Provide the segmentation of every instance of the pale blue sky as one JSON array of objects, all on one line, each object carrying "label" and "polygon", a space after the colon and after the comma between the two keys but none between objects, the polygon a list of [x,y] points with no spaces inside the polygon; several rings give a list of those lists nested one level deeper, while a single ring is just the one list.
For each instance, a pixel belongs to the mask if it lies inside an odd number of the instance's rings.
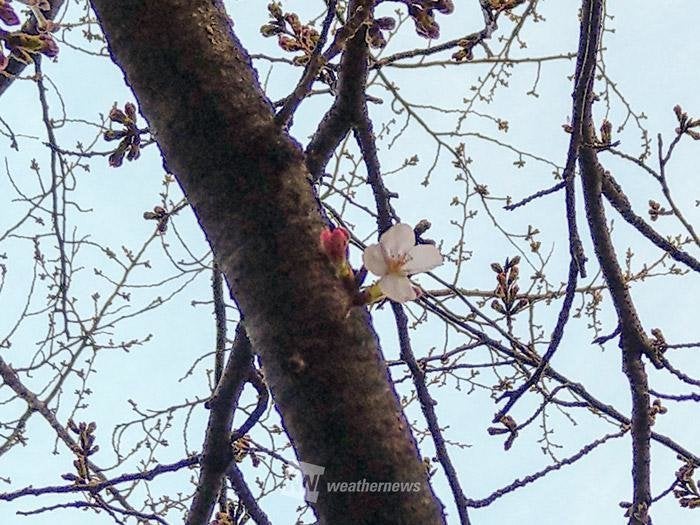
[{"label": "pale blue sky", "polygon": [[[88,406],[75,418],[98,421],[96,462],[107,467],[115,461],[109,441],[113,425],[133,417],[126,397],[154,410],[208,393],[204,369],[212,367],[211,360],[199,364],[191,378],[178,382],[196,358],[214,347],[211,306],[191,306],[190,302],[209,300],[209,273],[202,271],[188,288],[167,304],[140,317],[122,322],[113,332],[115,341],[154,335],[150,342],[129,352],[100,351]],[[645,0],[628,7],[613,5],[604,39],[606,72],[634,110],[649,117],[643,122],[654,140],[658,131],[670,140],[676,122],[671,108],[678,102],[693,116],[700,116],[697,61],[700,44],[687,30],[700,22],[700,11],[692,0],[659,3]],[[510,194],[515,200],[554,183],[551,166],[528,159],[524,168],[516,169],[517,154],[473,134],[496,138],[562,166],[569,137],[560,129],[570,112],[572,60],[543,62],[536,97],[528,96],[537,75],[536,64],[521,64],[509,70],[508,89],[499,89],[491,103],[477,102],[473,110],[509,121],[509,133],[499,133],[493,121],[470,114],[461,130],[472,136],[442,138],[451,145],[464,140],[474,177],[495,195]],[[619,502],[631,497],[629,438],[623,438],[598,449],[582,461],[499,500],[491,507],[469,511],[474,525],[623,523]],[[487,390],[455,390],[453,380],[448,387],[434,390],[439,418],[448,439],[466,443],[471,447],[449,449],[467,497],[479,498],[550,463],[537,442],[541,437],[536,425],[524,431],[509,452],[502,451],[502,439],[485,433],[495,410]],[[100,157],[90,163],[90,172],[75,171],[79,187],[73,196],[90,214],[70,212],[69,223],[119,254],[122,244],[136,250],[151,233],[153,225],[140,216],[159,202],[163,175],[158,152],[151,146],[138,161],[114,170]],[[388,187],[402,196],[395,204],[402,219],[410,224],[427,217],[433,224],[428,236],[451,246],[459,233],[449,220],[460,220],[461,210],[448,206],[454,195],[464,197],[464,186],[455,182],[451,156],[443,150],[426,189],[420,184],[432,164],[436,149],[434,139],[413,123],[389,148],[390,139],[380,141],[383,170],[396,170],[407,157],[418,154],[420,164],[386,177]],[[56,132],[63,146],[70,149],[93,140],[98,130],[80,121],[96,121],[116,102],[133,101],[120,72],[111,62],[62,46],[58,63],[45,62],[45,71],[60,90],[70,122]],[[19,136],[20,152],[9,150],[9,141],[0,136],[0,161],[1,234],[23,208],[7,202],[14,196],[4,173],[5,165],[22,189],[37,191],[29,161],[35,157],[47,178],[48,157],[34,83],[21,80],[0,98],[0,114]],[[552,366],[624,412],[629,409],[628,390],[615,344],[595,348],[586,318],[573,319]],[[631,288],[645,327],[661,327],[669,342],[695,341],[697,278],[650,279]],[[0,459],[0,476],[11,476],[12,486],[0,482],[0,491],[62,482],[60,474],[70,471],[72,458],[61,444],[53,456],[54,437],[45,422],[35,415],[28,425],[29,446],[16,448]],[[382,70],[399,87],[401,96],[413,103],[458,109],[488,65],[474,65]],[[491,203],[500,223],[513,232],[525,233],[529,223],[540,228],[543,254],[555,247],[547,275],[554,284],[566,277],[567,250],[562,195],[553,195],[509,215]],[[542,1],[539,10],[547,22],[528,23],[524,31],[527,49],[514,48],[511,57],[544,56],[576,51],[579,2]],[[466,224],[465,246],[474,253],[461,269],[460,286],[489,290],[495,283],[488,265],[516,252],[495,229],[480,203],[473,197],[468,206],[479,213]],[[12,239],[0,243],[0,253],[9,255],[7,281],[0,295],[0,340],[13,324],[27,294],[32,257],[31,242]],[[697,145],[684,139],[669,167],[671,190],[690,222],[698,224]],[[576,424],[553,411],[548,421],[562,458],[615,428],[576,412]],[[70,500],[68,498],[23,499],[0,506],[0,523],[54,523],[91,524],[112,523],[108,516],[71,511],[21,518],[14,512]],[[71,292],[85,312],[91,311],[91,293],[108,289],[92,268],[97,265],[110,275],[119,276],[118,267],[95,248],[85,247]],[[260,37],[258,29],[265,19],[264,4],[228,1],[237,33],[251,52],[278,53],[273,40]],[[638,212],[644,215],[648,198],[662,199],[656,183],[645,173],[607,154],[600,157],[628,192]],[[668,404],[671,413],[659,418],[654,430],[670,434],[691,451],[700,438],[692,406]],[[628,245],[634,247],[634,271],[660,254],[611,212],[620,259]],[[472,3],[459,0],[454,15],[439,18],[445,40],[479,29],[482,17]],[[22,326],[10,349],[1,349],[4,360],[25,365],[46,317],[40,316]],[[175,273],[157,239],[146,253],[152,269],[139,268],[132,276],[134,285],[153,282]],[[304,143],[331,99],[318,96],[304,103],[295,118],[294,135]],[[679,465],[673,453],[653,446],[653,494],[668,487]],[[413,335],[414,349],[419,356],[444,345],[444,326],[432,319]],[[700,523],[697,513],[680,509],[671,497],[652,507],[655,523]],[[298,500],[274,494],[261,500],[273,523],[292,523]],[[202,235],[190,214],[181,213],[176,228],[198,258],[208,252]],[[300,71],[276,67],[267,79],[271,99],[281,98],[291,89]],[[391,314],[385,308],[374,315],[387,359],[398,355]],[[180,434],[184,413],[177,415],[169,446],[159,451],[159,462],[175,461],[186,455]],[[132,288],[132,311],[186,282],[187,276],[157,289]],[[375,84],[369,92],[385,102],[370,108],[378,131],[391,117],[391,95]],[[207,413],[200,405],[191,415],[187,451],[199,451]],[[191,471],[162,477],[153,486],[160,494],[187,491]],[[639,132],[631,121],[617,138],[626,152],[639,155]],[[452,130],[456,116],[423,109],[420,114],[436,129]],[[457,523],[448,487],[438,466],[433,485],[450,512],[449,524]],[[694,377],[700,374],[692,349],[674,352],[673,362]],[[386,52],[427,44],[406,27]],[[350,207],[347,216],[362,238],[373,233],[371,221]],[[654,387],[669,393],[687,393],[664,375],[650,369]],[[537,322],[550,332],[559,303],[538,310]],[[626,108],[612,95],[609,118],[616,128],[626,117]],[[527,397],[512,412],[517,421],[526,418],[534,405]],[[606,296],[601,319],[604,334],[615,328]],[[664,235],[681,231],[672,218],[654,224]],[[179,257],[188,257],[170,231],[165,238]],[[407,415],[424,429],[423,419],[414,402]],[[435,273],[451,281],[455,267],[446,264]],[[24,409],[17,404],[0,407],[1,418]],[[522,263],[522,288],[528,283],[533,269]],[[256,62],[262,80],[268,76],[269,62]],[[441,287],[425,275],[418,279],[427,289]],[[452,348],[464,341],[452,332],[445,347]],[[423,456],[434,455],[428,438],[421,443]],[[60,103],[51,95],[53,117],[60,118]],[[473,362],[486,362],[486,351],[474,352]],[[109,474],[135,471],[135,461]],[[583,212],[578,219],[584,239],[588,238]],[[78,381],[67,385],[66,408]],[[249,481],[260,473],[244,464]],[[68,35],[70,43],[81,41],[78,30]],[[591,260],[587,284],[598,269]],[[392,126],[398,130],[403,124],[403,113]],[[79,15],[73,4],[66,20]],[[64,423],[69,413],[65,407],[58,417]],[[593,248],[585,241],[588,257],[593,260]],[[600,103],[596,114],[600,121],[605,111]],[[388,15],[395,4],[380,7]],[[108,145],[100,141],[95,149],[106,150]],[[293,11],[300,2],[283,5]],[[126,440],[135,443],[139,430]]]}]

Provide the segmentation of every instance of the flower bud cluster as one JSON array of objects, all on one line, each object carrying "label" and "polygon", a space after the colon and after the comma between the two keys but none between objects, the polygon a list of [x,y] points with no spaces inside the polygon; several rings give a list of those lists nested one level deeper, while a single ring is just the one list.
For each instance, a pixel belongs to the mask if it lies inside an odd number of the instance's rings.
[{"label": "flower bud cluster", "polygon": [[161,206],[154,206],[153,211],[147,211],[143,213],[143,218],[147,220],[152,220],[157,221],[157,231],[159,234],[163,234],[167,231],[168,221],[170,217],[170,213],[166,209]]},{"label": "flower bud cluster", "polygon": [[695,140],[700,140],[700,133],[694,129],[700,127],[700,119],[696,119],[690,118],[686,112],[684,112],[680,105],[676,105],[673,109],[680,125],[675,130],[678,135],[685,134],[689,135]]},{"label": "flower bud cluster", "polygon": [[293,13],[283,13],[281,6],[279,2],[273,2],[268,5],[268,10],[271,20],[260,28],[261,34],[266,37],[277,36],[278,40],[278,44],[284,51],[291,52],[301,51],[304,54],[294,57],[293,62],[297,65],[304,65],[309,59],[315,48],[320,36],[318,32],[311,26],[302,24],[297,14]]},{"label": "flower bud cluster", "polygon": [[92,476],[89,466],[89,457],[99,451],[99,446],[95,444],[95,437],[96,423],[92,422],[90,424],[83,422],[76,424],[72,419],[68,421],[68,428],[77,438],[77,443],[73,452],[78,457],[72,462],[75,469],[75,473],[67,473],[60,476],[65,480],[73,482],[77,484],[89,484],[92,480]]},{"label": "flower bud cluster", "polygon": [[504,316],[511,317],[522,311],[527,307],[529,303],[528,299],[523,297],[518,298],[519,291],[519,287],[517,283],[519,275],[519,267],[520,257],[517,256],[512,259],[506,259],[504,267],[497,263],[491,263],[491,269],[496,273],[497,285],[495,292],[496,298],[491,303],[491,308]]},{"label": "flower bud cluster", "polygon": [[437,39],[440,34],[440,28],[435,19],[434,11],[444,14],[451,14],[454,10],[454,5],[452,0],[411,0],[407,3],[409,16],[413,19],[416,31],[420,36],[431,39]]},{"label": "flower bud cluster", "polygon": [[[55,58],[59,51],[58,46],[50,33],[56,26],[44,16],[43,11],[49,10],[50,6],[47,0],[17,0],[29,7],[36,19],[37,35],[21,31],[9,31],[0,26],[0,73],[6,69],[9,63],[10,57],[26,64],[32,63],[34,55],[42,54],[50,58]],[[12,0],[0,0],[0,21],[7,26],[19,25],[21,21],[12,5]]]},{"label": "flower bud cluster", "polygon": [[137,159],[140,155],[141,145],[141,134],[147,132],[138,128],[136,124],[137,119],[136,106],[130,102],[125,104],[123,111],[116,107],[111,109],[109,115],[109,120],[113,123],[120,124],[124,128],[116,130],[106,130],[103,135],[104,140],[109,141],[121,140],[119,144],[109,157],[109,165],[113,167],[118,167],[122,165],[125,156],[130,161]]}]

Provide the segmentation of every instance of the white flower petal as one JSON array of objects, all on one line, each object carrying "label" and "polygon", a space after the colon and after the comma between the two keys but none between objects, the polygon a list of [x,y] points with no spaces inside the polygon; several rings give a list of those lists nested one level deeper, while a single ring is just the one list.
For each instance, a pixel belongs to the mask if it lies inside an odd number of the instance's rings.
[{"label": "white flower petal", "polygon": [[380,277],[386,275],[388,270],[383,251],[379,244],[374,244],[367,246],[363,253],[363,262],[368,271]]},{"label": "white flower petal", "polygon": [[382,292],[391,300],[401,303],[413,300],[417,297],[410,280],[406,277],[396,274],[389,274],[381,278],[378,283]]},{"label": "white flower petal", "polygon": [[413,229],[408,224],[400,223],[393,226],[381,235],[379,242],[380,244],[387,254],[399,255],[407,253],[415,244],[415,235]]},{"label": "white flower petal", "polygon": [[413,274],[428,271],[439,266],[443,263],[443,258],[439,251],[435,246],[428,244],[414,246],[408,253],[409,259],[404,266],[404,271],[408,274]]}]

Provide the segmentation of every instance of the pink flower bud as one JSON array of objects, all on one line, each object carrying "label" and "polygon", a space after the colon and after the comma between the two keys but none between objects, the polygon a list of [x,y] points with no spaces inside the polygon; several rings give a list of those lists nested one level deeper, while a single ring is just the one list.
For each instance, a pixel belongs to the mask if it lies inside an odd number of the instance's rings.
[{"label": "pink flower bud", "polygon": [[339,227],[332,230],[328,228],[324,228],[320,235],[320,240],[322,249],[334,264],[341,264],[346,261],[348,244],[350,236],[347,230],[341,227]]}]

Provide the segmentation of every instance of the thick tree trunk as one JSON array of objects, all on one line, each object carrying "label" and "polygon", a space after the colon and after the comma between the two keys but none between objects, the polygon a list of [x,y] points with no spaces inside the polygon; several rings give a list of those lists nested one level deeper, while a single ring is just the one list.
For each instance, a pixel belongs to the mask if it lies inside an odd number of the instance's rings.
[{"label": "thick tree trunk", "polygon": [[[313,504],[322,524],[407,524],[426,525],[444,523],[440,503],[434,496],[366,314],[357,308],[347,317],[348,299],[319,248],[318,238],[322,225],[307,179],[308,175],[300,147],[273,123],[272,112],[245,51],[236,38],[220,1],[204,0],[92,0],[93,5],[106,36],[113,59],[121,67],[158,142],[168,166],[184,190],[245,317],[248,335],[264,366],[265,377],[300,461],[326,467],[317,504]],[[417,482],[418,492],[325,493],[325,481],[359,481],[365,479],[369,482]]]}]

